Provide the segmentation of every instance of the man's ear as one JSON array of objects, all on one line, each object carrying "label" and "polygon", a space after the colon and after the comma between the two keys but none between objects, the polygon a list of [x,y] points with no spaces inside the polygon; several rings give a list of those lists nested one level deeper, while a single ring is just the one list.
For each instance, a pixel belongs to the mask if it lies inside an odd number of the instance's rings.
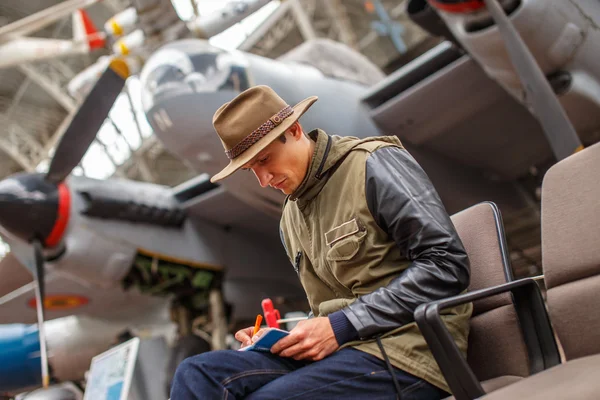
[{"label": "man's ear", "polygon": [[300,124],[297,120],[293,125],[288,128],[288,131],[292,137],[296,140],[300,139],[302,135],[302,129]]}]

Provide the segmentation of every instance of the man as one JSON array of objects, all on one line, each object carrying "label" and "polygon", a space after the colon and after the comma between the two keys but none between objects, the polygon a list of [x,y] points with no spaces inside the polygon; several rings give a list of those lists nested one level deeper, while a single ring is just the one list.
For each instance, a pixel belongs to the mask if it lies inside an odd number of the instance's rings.
[{"label": "man", "polygon": [[[211,352],[188,358],[179,366],[174,379],[171,400],[198,399],[394,399],[399,391],[402,399],[437,399],[447,395],[448,387],[413,319],[413,311],[422,303],[458,294],[467,288],[469,281],[469,263],[466,253],[438,196],[426,175],[395,137],[356,138],[331,136],[318,129],[306,134],[297,120],[318,98],[311,97],[290,108],[270,87],[258,86],[247,90],[218,109],[212,121],[231,163],[211,180],[221,180],[240,169],[251,171],[263,187],[271,186],[287,194],[280,226],[283,244],[305,290],[314,317],[302,321],[272,348],[272,353],[244,352],[228,350]],[[466,352],[471,304],[446,310],[444,318],[460,349]],[[250,327],[236,333],[236,338],[245,346],[256,340]]]}]

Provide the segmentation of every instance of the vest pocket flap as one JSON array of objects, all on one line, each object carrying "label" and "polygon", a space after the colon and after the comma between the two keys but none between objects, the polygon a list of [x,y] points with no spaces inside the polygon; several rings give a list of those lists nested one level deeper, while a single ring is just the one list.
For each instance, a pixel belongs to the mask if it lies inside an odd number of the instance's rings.
[{"label": "vest pocket flap", "polygon": [[338,226],[332,229],[325,233],[326,245],[330,246],[336,242],[355,233],[359,232],[360,229],[356,218],[353,219]]},{"label": "vest pocket flap", "polygon": [[332,247],[327,251],[327,259],[331,261],[346,261],[352,259],[358,252],[368,232],[360,230],[356,232],[342,238],[342,239],[335,241]]}]

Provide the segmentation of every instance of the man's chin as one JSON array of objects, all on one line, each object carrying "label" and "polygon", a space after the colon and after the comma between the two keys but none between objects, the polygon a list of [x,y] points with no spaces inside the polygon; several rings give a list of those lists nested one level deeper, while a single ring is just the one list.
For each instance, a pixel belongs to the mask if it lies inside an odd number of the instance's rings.
[{"label": "man's chin", "polygon": [[284,186],[280,188],[281,192],[282,192],[286,195],[290,195],[298,188],[296,187],[291,187],[288,185],[284,185]]}]

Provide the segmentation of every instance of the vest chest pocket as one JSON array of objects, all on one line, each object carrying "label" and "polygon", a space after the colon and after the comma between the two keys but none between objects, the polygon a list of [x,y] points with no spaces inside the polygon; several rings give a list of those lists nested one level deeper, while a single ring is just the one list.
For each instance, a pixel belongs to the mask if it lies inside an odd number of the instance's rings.
[{"label": "vest chest pocket", "polygon": [[358,252],[365,239],[367,231],[355,218],[332,229],[325,234],[326,244],[329,248],[326,257],[329,261],[347,261],[352,259]]}]

